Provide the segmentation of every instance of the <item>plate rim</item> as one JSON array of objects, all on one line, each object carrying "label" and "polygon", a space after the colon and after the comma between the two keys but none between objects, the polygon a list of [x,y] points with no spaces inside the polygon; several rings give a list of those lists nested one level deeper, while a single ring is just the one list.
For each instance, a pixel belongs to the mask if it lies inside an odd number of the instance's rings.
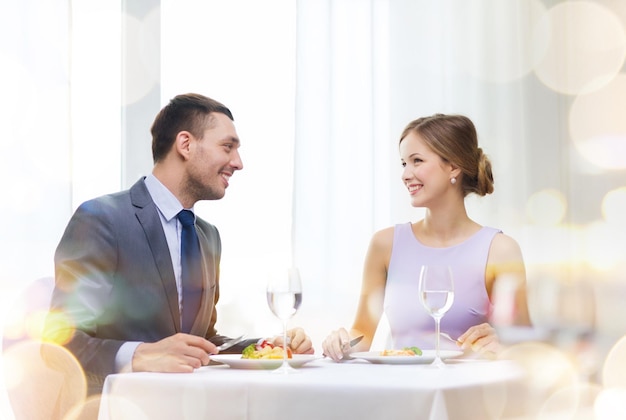
[{"label": "plate rim", "polygon": [[[282,362],[282,359],[243,359],[240,354],[225,354],[221,355],[219,354],[210,356],[212,360],[229,366],[230,367],[243,367],[253,369],[270,369],[274,367],[279,367]],[[303,354],[294,354],[288,362],[292,367],[297,368],[301,367],[307,363],[308,363],[316,359],[315,355]]]},{"label": "plate rim", "polygon": [[[357,352],[349,354],[353,358],[365,360],[371,363],[390,364],[425,364],[434,360],[435,354],[435,349],[427,349],[422,352],[428,352],[428,357],[418,356],[383,356],[379,353],[383,350],[373,351]],[[440,350],[441,356],[443,360],[461,356],[464,352],[460,350]]]}]

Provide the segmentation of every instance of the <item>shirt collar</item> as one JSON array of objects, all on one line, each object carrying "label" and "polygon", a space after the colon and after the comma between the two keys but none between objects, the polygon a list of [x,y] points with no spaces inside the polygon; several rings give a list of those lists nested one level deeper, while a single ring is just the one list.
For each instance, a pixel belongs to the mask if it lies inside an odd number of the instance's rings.
[{"label": "shirt collar", "polygon": [[[145,178],[146,186],[156,206],[168,222],[178,214],[183,208],[182,204],[178,200],[170,190],[165,187],[152,173]],[[189,210],[193,210],[193,208]]]}]

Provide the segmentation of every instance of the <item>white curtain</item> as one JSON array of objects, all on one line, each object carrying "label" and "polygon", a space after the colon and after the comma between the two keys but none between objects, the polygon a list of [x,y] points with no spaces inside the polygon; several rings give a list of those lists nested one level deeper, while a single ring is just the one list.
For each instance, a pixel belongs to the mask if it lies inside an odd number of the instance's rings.
[{"label": "white curtain", "polygon": [[388,1],[298,1],[297,39],[296,134],[294,165],[293,245],[295,262],[306,276],[304,300],[300,316],[307,321],[308,330],[320,340],[333,328],[347,324],[354,311],[359,288],[361,267],[370,236],[374,229],[389,223],[392,180],[395,174],[389,166],[394,157],[394,144],[390,127],[390,26]]}]

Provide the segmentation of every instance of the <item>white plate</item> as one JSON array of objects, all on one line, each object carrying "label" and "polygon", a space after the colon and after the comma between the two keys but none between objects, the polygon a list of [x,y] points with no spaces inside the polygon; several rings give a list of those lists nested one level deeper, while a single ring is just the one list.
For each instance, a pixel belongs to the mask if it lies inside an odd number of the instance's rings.
[{"label": "white plate", "polygon": [[[211,359],[218,362],[226,364],[232,368],[245,369],[276,369],[282,364],[283,360],[281,359],[243,359],[240,354],[226,354],[222,355],[215,355],[211,356]],[[292,367],[296,368],[300,367],[316,358],[314,355],[295,354],[288,362]]]},{"label": "white plate", "polygon": [[[378,364],[425,364],[430,363],[435,359],[436,351],[434,350],[423,350],[421,356],[381,356],[379,351],[359,352],[351,353],[350,356],[354,358],[364,359],[371,363]],[[440,355],[442,359],[457,357],[463,354],[463,351],[447,350],[441,350]]]}]

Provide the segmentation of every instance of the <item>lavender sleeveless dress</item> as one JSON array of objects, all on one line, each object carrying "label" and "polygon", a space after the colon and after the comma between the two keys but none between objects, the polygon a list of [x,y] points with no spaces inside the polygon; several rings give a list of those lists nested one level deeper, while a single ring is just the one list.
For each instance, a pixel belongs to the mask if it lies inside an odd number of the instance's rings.
[{"label": "lavender sleeveless dress", "polygon": [[[411,223],[395,225],[392,250],[387,277],[384,302],[384,310],[389,322],[394,348],[417,346],[424,349],[432,349],[435,345],[435,321],[426,311],[419,300],[418,293],[419,274],[421,266],[427,264],[451,265],[455,289],[453,305],[441,320],[441,331],[447,333],[455,339],[470,327],[487,321],[491,306],[485,286],[485,273],[489,249],[494,236],[501,231],[490,227],[484,227],[470,238],[460,244],[446,248],[436,248],[428,247],[419,242],[412,232]],[[454,342],[441,338],[440,343],[442,349],[459,349]]]}]

